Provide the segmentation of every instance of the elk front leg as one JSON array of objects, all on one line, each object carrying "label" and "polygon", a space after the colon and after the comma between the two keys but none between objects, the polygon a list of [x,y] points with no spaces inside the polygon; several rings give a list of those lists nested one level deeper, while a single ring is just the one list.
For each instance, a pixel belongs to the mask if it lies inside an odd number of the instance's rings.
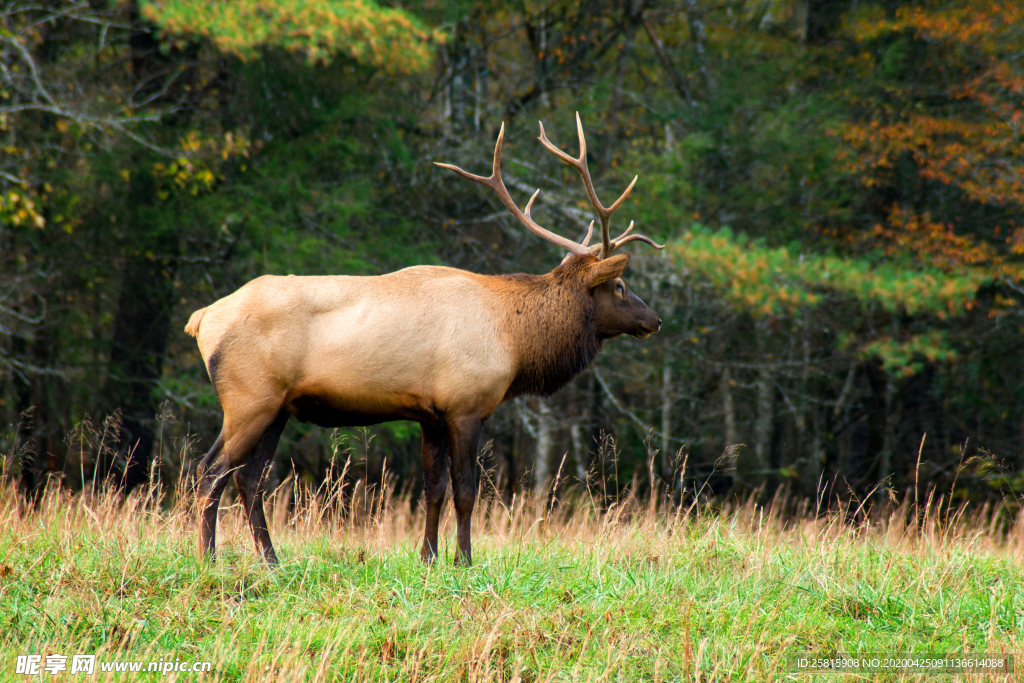
[{"label": "elk front leg", "polygon": [[278,564],[278,559],[274,550],[264,510],[264,484],[269,467],[288,419],[288,414],[282,411],[272,425],[266,430],[249,458],[241,468],[235,472],[235,480],[246,516],[255,541],[257,551],[272,568]]},{"label": "elk front leg", "polygon": [[471,539],[471,521],[478,490],[478,464],[477,460],[479,440],[482,429],[482,420],[478,418],[464,418],[460,420],[453,420],[448,423],[448,443],[450,452],[453,495],[457,518],[457,536],[459,549],[455,564],[472,566]]},{"label": "elk front leg", "polygon": [[423,423],[421,427],[422,435],[422,459],[424,475],[424,500],[426,515],[425,533],[421,554],[422,561],[429,565],[436,559],[438,551],[438,529],[441,513],[443,509],[449,481],[448,474],[448,450],[445,430],[435,426]]}]

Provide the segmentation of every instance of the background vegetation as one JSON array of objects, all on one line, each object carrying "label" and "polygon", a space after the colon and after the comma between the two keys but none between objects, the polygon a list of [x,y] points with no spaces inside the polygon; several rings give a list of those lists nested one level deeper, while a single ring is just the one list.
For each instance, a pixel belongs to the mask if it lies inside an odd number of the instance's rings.
[{"label": "background vegetation", "polygon": [[[488,423],[483,464],[501,475],[506,502],[524,489],[583,488],[606,504],[627,492],[667,491],[676,502],[787,489],[819,506],[892,500],[936,490],[959,501],[989,499],[1014,514],[1024,485],[1024,387],[1022,295],[1024,168],[1022,160],[1024,5],[1018,2],[841,2],[834,0],[679,0],[367,1],[245,0],[225,5],[171,0],[5,3],[0,18],[0,444],[24,494],[36,498],[51,475],[72,491],[110,480],[132,491],[158,473],[160,485],[172,490],[219,430],[220,413],[193,340],[180,332],[190,313],[263,273],[376,274],[418,263],[442,263],[486,273],[546,271],[561,257],[515,224],[492,196],[431,166],[435,159],[484,170],[499,124],[507,124],[506,172],[520,201],[540,186],[539,220],[578,239],[590,215],[577,178],[534,141],[540,119],[558,145],[573,148],[572,114],[579,110],[590,137],[591,166],[602,196],[615,196],[636,172],[642,179],[621,214],[670,247],[656,254],[636,249],[627,280],[666,322],[662,333],[648,340],[615,340],[591,368],[551,399],[521,399],[504,406]],[[419,483],[418,428],[402,423],[333,434],[292,423],[283,441],[271,480],[318,483],[344,470],[344,491],[404,486],[414,506]]]}]

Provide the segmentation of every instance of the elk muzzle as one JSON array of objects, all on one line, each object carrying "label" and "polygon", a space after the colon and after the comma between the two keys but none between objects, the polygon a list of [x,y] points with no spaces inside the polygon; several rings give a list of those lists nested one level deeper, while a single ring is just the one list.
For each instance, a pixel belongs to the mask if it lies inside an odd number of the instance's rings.
[{"label": "elk muzzle", "polygon": [[637,329],[633,336],[644,339],[660,331],[661,323],[660,317],[652,310],[645,306],[644,307],[649,314],[648,319],[637,322]]}]

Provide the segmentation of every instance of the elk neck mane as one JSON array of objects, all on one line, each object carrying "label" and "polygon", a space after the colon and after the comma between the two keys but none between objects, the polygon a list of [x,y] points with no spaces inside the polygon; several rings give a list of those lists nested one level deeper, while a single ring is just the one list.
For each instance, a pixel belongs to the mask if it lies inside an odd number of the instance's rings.
[{"label": "elk neck mane", "polygon": [[508,400],[522,394],[551,395],[587,367],[602,348],[596,333],[596,302],[584,278],[584,269],[595,259],[591,258],[571,258],[553,271],[542,275],[520,274],[491,276],[491,284],[501,300],[502,326],[515,352],[516,374],[504,398]]}]

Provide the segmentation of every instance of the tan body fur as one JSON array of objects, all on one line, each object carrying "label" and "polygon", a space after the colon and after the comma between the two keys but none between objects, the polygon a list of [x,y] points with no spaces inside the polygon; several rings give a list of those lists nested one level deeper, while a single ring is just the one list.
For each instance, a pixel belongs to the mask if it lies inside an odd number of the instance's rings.
[{"label": "tan body fur", "polygon": [[502,329],[498,306],[500,296],[484,277],[449,268],[420,266],[377,277],[325,276],[321,277],[263,276],[196,314],[201,317],[196,336],[203,356],[213,362],[210,372],[215,384],[232,386],[225,411],[266,404],[275,414],[283,406],[291,416],[326,426],[368,424],[397,419],[430,420],[440,412],[457,411],[471,405],[489,415],[502,399],[514,373],[514,350],[509,334]]}]

